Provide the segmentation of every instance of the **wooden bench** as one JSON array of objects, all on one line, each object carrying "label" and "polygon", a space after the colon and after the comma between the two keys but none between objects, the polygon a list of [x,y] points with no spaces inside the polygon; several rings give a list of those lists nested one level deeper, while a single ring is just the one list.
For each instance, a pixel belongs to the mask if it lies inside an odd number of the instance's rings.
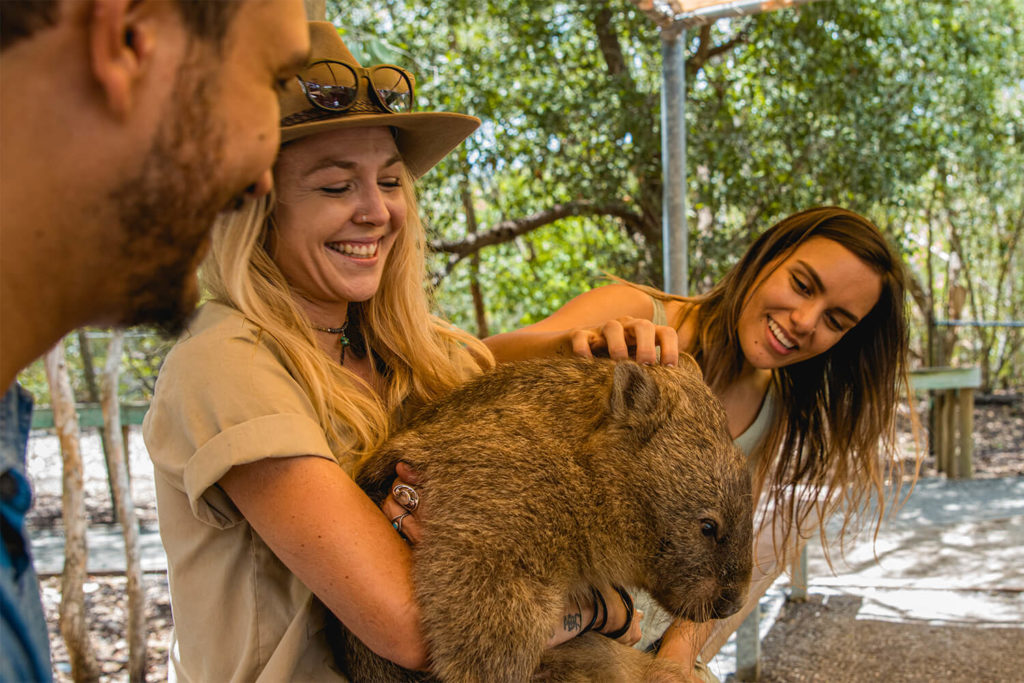
[{"label": "wooden bench", "polygon": [[981,373],[978,367],[955,368],[949,367],[925,367],[910,372],[910,383],[912,391],[929,391],[931,395],[929,449],[935,457],[937,469],[951,478],[973,478],[973,432],[974,390],[981,386]]}]

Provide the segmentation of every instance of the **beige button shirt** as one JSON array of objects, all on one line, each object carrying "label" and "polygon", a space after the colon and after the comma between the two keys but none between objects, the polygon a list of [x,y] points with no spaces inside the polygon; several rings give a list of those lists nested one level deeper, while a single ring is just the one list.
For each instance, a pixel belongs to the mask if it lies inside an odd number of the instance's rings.
[{"label": "beige button shirt", "polygon": [[160,533],[168,558],[168,574],[175,632],[170,665],[171,680],[211,682],[246,681],[317,681],[346,680],[336,671],[323,634],[324,608],[278,559],[244,519],[217,482],[233,466],[267,458],[311,455],[334,460],[310,402],[291,375],[276,343],[233,308],[208,302],[165,360],[143,428],[145,442],[154,465]]}]

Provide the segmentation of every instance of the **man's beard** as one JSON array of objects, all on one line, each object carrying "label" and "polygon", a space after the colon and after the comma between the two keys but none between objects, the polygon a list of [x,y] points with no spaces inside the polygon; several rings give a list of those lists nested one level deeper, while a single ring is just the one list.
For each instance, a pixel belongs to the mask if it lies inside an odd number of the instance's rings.
[{"label": "man's beard", "polygon": [[232,197],[241,193],[244,188],[226,188],[222,166],[225,149],[224,122],[216,118],[210,94],[214,89],[215,71],[189,60],[180,68],[172,97],[176,109],[166,114],[138,175],[126,182],[111,195],[119,209],[122,239],[120,259],[123,271],[110,276],[125,278],[125,296],[120,311],[120,325],[154,324],[170,336],[179,335],[199,300],[195,274],[199,252],[215,218]]}]

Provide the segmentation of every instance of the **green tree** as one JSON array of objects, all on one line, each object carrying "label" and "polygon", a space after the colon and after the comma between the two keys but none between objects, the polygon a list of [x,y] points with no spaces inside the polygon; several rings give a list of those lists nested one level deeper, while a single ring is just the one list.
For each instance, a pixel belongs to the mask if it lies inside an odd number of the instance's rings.
[{"label": "green tree", "polygon": [[[688,197],[693,291],[703,290],[734,262],[753,236],[782,216],[812,204],[838,203],[869,215],[885,228],[912,265],[915,310],[923,328],[945,306],[956,285],[968,287],[972,316],[1019,316],[1021,299],[1019,220],[1021,163],[1020,107],[1022,12],[1017,0],[982,3],[872,1],[822,2],[703,27],[687,33]],[[422,195],[438,257],[434,265],[442,307],[460,324],[474,330],[482,303],[494,321],[491,332],[531,322],[599,280],[602,270],[657,285],[661,282],[660,39],[657,28],[630,3],[593,0],[487,3],[393,0],[339,13],[345,37],[364,60],[412,63],[419,76],[420,106],[468,112],[485,121],[479,133],[423,181]],[[1020,336],[1012,331],[976,328],[971,334],[972,363],[980,353],[995,357],[991,377],[1021,377]],[[963,269],[946,275],[921,264],[932,253],[957,254],[960,263],[984,263],[983,274],[1001,278],[982,287],[965,284]],[[926,336],[922,331],[915,349],[926,360]]]}]

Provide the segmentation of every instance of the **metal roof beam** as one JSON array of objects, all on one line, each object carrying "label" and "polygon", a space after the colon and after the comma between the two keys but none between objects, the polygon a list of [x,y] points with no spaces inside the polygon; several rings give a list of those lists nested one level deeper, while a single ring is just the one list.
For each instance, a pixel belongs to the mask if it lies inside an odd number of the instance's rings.
[{"label": "metal roof beam", "polygon": [[720,19],[745,16],[805,4],[815,0],[727,0],[723,2],[719,0],[631,0],[635,5],[664,30],[682,31],[694,27],[712,23]]}]

